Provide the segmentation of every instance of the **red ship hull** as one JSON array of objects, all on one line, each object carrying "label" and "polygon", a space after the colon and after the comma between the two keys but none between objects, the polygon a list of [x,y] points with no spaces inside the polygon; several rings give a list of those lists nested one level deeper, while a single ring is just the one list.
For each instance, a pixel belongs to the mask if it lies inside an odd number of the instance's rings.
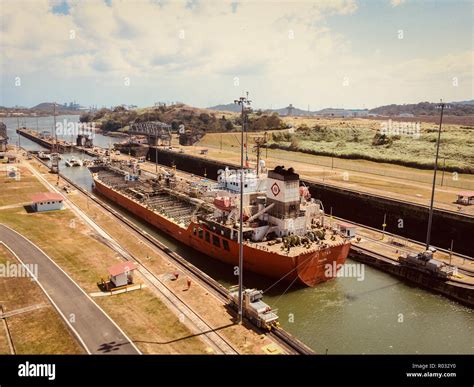
[{"label": "red ship hull", "polygon": [[[344,264],[350,248],[350,243],[346,242],[320,250],[310,250],[297,256],[286,255],[282,252],[276,253],[256,244],[245,242],[244,247],[244,269],[260,274],[264,276],[291,282],[298,282],[306,286],[311,287],[335,277],[331,270],[327,271],[328,264],[332,268],[335,261],[338,266]],[[196,230],[203,227],[192,222],[186,229],[182,227],[142,205],[136,201],[106,186],[99,181],[95,180],[95,190],[99,193],[126,209],[148,223],[154,226],[184,244],[215,259],[234,266],[238,266],[239,245],[236,241],[225,238],[207,229],[204,231],[209,233],[209,239],[203,238]],[[332,273],[328,277],[326,273]]]}]

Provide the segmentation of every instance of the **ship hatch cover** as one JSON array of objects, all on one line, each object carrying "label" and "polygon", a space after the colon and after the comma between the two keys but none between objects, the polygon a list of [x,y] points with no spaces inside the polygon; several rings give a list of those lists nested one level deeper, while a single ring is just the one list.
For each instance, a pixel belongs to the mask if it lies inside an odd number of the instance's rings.
[{"label": "ship hatch cover", "polygon": [[280,189],[277,183],[274,183],[271,188],[272,194],[273,192],[274,196],[276,196],[280,193]]}]

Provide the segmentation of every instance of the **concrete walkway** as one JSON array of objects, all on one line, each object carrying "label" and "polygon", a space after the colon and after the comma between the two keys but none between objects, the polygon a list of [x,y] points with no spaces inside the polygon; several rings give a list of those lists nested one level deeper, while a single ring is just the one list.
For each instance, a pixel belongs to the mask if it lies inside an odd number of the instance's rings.
[{"label": "concrete walkway", "polygon": [[124,333],[96,303],[58,266],[44,252],[23,236],[4,225],[0,224],[0,240],[6,244],[23,264],[29,265],[34,264],[38,265],[38,275],[37,282],[89,354],[140,354],[139,350]]}]

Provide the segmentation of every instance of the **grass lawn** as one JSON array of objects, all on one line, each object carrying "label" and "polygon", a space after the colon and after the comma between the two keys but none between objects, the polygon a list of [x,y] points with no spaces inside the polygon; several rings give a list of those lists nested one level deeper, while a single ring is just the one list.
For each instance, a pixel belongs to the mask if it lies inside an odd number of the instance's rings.
[{"label": "grass lawn", "polygon": [[0,207],[25,202],[30,202],[33,194],[40,192],[47,192],[47,189],[33,176],[29,170],[23,167],[19,167],[18,165],[12,165],[20,169],[20,178],[18,181],[7,176],[6,168],[11,165],[2,165],[0,168]]}]

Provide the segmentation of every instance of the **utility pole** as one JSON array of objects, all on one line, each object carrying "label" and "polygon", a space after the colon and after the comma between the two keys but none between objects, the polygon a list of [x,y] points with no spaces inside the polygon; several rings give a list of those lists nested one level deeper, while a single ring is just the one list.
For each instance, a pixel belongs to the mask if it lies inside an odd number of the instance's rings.
[{"label": "utility pole", "polygon": [[243,179],[244,171],[244,138],[245,116],[245,107],[250,105],[251,101],[248,98],[248,91],[246,96],[233,101],[234,103],[241,106],[241,118],[242,122],[241,139],[241,152],[240,175],[240,207],[239,230],[239,286],[238,295],[239,299],[238,308],[238,323],[241,324],[243,319],[243,248],[243,193],[244,177]]},{"label": "utility pole", "polygon": [[443,168],[442,173],[441,186],[443,186],[444,181],[445,169],[446,159],[444,156],[443,161]]},{"label": "utility pole", "polygon": [[54,137],[51,158],[51,169],[53,173],[57,173],[57,185],[59,185],[59,152],[59,147],[57,143],[58,142],[57,138],[56,123],[56,103],[54,103],[53,106],[53,125]]},{"label": "utility pole", "polygon": [[257,137],[254,139],[257,156],[257,178],[260,174],[260,166],[261,150],[261,146],[266,144],[266,137],[265,135],[262,137]]},{"label": "utility pole", "polygon": [[155,146],[155,173],[159,172],[158,171],[158,142]]},{"label": "utility pole", "polygon": [[382,240],[384,239],[385,233],[385,229],[387,225],[386,222],[386,213],[384,213],[384,218],[382,228],[383,226]]},{"label": "utility pole", "polygon": [[[22,134],[18,133],[18,150],[22,149],[21,148],[21,135]],[[17,129],[18,131],[20,127],[19,122],[19,117],[17,117]]]},{"label": "utility pole", "polygon": [[441,108],[440,119],[437,144],[435,160],[434,167],[434,171],[432,189],[429,215],[427,232],[426,243],[426,250],[428,250],[430,246],[431,231],[432,225],[433,210],[436,181],[437,169],[439,153],[440,141],[441,132],[444,109],[447,105],[441,101],[441,103],[437,106]]}]

